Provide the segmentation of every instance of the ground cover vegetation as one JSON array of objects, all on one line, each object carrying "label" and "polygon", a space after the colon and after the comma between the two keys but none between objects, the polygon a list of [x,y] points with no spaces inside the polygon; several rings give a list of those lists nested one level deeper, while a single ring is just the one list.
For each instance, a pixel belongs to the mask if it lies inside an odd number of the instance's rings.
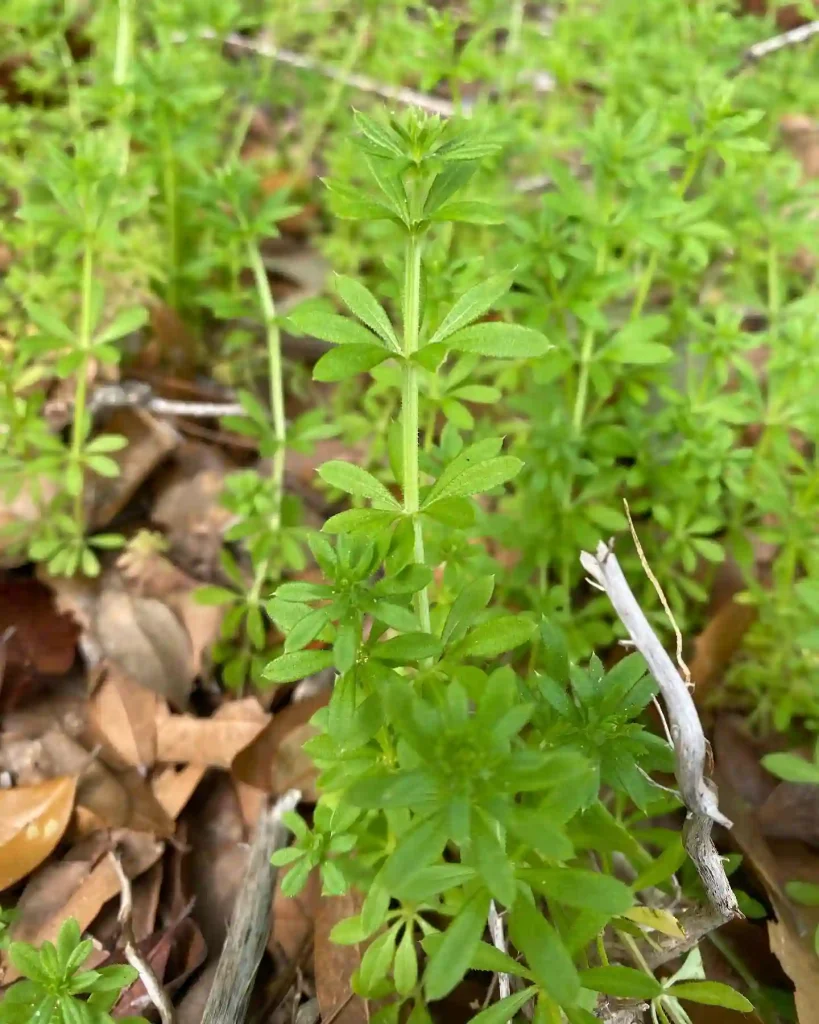
[{"label": "ground cover vegetation", "polygon": [[[744,1019],[807,1022],[819,988],[815,739],[819,714],[819,346],[817,342],[815,44],[805,37],[758,59],[751,48],[782,26],[717,0],[541,4],[264,4],[117,0],[109,4],[8,1],[0,17],[0,168],[3,180],[0,309],[0,627],[4,656],[0,868],[5,974],[0,1020],[85,1023],[180,1013],[218,958],[241,879],[236,842],[263,820],[265,796],[302,791],[271,860],[280,876],[268,949],[248,1019],[403,1022],[648,1020],[668,1024]],[[579,556],[611,544],[647,625],[675,656],[676,695],[610,590]],[[716,907],[710,827],[735,822],[716,834],[739,908],[701,923]],[[685,745],[701,717],[714,749],[721,814],[707,792],[711,761]],[[195,823],[223,821],[230,839],[197,861]],[[227,902],[210,910],[206,858],[234,877]]]}]

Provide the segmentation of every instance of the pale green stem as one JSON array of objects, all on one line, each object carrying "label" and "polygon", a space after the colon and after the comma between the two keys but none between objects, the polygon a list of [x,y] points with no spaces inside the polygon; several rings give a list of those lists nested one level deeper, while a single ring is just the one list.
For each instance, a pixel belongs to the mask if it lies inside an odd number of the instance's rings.
[{"label": "pale green stem", "polygon": [[[115,86],[124,89],[128,81],[132,49],[133,38],[132,5],[134,0],[118,0],[118,17],[113,78]],[[130,138],[126,127],[123,122],[120,126],[120,145],[122,154],[121,159],[120,172],[124,174],[127,169],[130,150]],[[131,96],[129,95],[121,113],[123,120],[129,111]]]},{"label": "pale green stem", "polygon": [[[631,321],[637,319],[641,314],[653,283],[659,264],[659,253],[655,250],[650,257],[637,289],[630,316]],[[700,150],[692,155],[685,171],[677,186],[677,193],[680,198],[685,196],[703,159],[704,151]]]},{"label": "pale green stem", "polygon": [[[263,314],[267,349],[270,405],[276,446],[272,459],[272,478],[274,486],[274,509],[271,521],[271,530],[277,532],[281,526],[281,506],[283,494],[285,461],[286,429],[280,334],[277,322],[275,304],[261,253],[255,242],[248,245],[248,257]],[[265,559],[258,569],[251,596],[258,598],[269,567],[270,559]]]},{"label": "pale green stem", "polygon": [[[83,255],[81,286],[81,307],[77,343],[83,356],[82,361],[77,369],[70,454],[70,464],[78,475],[82,473],[82,450],[85,437],[84,429],[86,409],[89,352],[91,347],[92,319],[93,259],[93,251],[90,242],[86,240]],[[74,498],[74,516],[79,533],[83,533],[84,513],[84,500],[83,487],[80,486]]]},{"label": "pale green stem", "polygon": [[588,382],[590,365],[592,360],[594,343],[594,331],[592,327],[587,327],[581,345],[580,363],[578,383],[573,413],[573,428],[576,433],[580,433],[584,420],[588,391]]},{"label": "pale green stem", "polygon": [[[402,435],[404,512],[412,518],[414,537],[414,558],[416,563],[424,565],[425,557],[422,527],[418,514],[419,504],[419,392],[418,367],[410,358],[418,349],[420,326],[420,300],[422,241],[412,234],[407,241],[403,306],[403,352],[405,360],[402,367]],[[431,632],[428,589],[424,588],[416,594],[416,606],[423,631]]]}]

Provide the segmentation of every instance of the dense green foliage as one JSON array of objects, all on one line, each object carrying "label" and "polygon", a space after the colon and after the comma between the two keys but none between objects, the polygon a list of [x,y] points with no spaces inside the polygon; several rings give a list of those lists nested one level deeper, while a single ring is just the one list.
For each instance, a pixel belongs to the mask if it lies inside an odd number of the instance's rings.
[{"label": "dense green foliage", "polygon": [[[734,76],[746,47],[767,29],[718,2],[619,0],[598,6],[567,3],[547,31],[512,7],[473,0],[466,16],[393,2],[259,15],[254,4],[152,2],[101,5],[77,33],[60,3],[10,3],[4,56],[28,55],[0,112],[0,169],[10,191],[6,239],[14,254],[0,296],[8,356],[0,367],[0,487],[9,500],[26,491],[39,513],[14,524],[16,544],[55,573],[97,573],[100,553],[126,539],[94,530],[85,503],[89,478],[114,474],[122,439],[93,429],[87,382],[91,366],[126,366],[156,296],[181,315],[201,346],[200,358],[236,386],[245,415],[225,424],[256,440],[270,475],[244,470],[228,480],[224,501],[237,519],[225,539],[224,581],[202,589],[201,600],[229,606],[218,657],[226,686],[286,684],[333,667],[337,683],[308,748],[322,772],[312,826],[291,815],[295,845],[277,855],[293,893],[318,866],[326,893],[366,892],[360,916],[337,926],[339,942],[371,941],[353,986],[388,1003],[376,1019],[396,1022],[405,1003],[415,1024],[472,969],[511,972],[530,984],[476,1018],[491,1024],[533,1000],[539,1021],[591,1022],[597,992],[650,999],[655,1021],[687,1021],[680,998],[750,1008],[743,998],[692,971],[662,985],[647,971],[607,965],[605,939],[632,940],[646,886],[667,886],[685,859],[677,833],[640,825],[678,802],[651,779],[674,768],[671,750],[640,717],[655,691],[638,654],[605,666],[590,650],[610,647],[618,629],[606,599],[584,585],[578,552],[625,528],[621,499],[628,498],[648,558],[686,634],[701,627],[715,569],[730,555],[738,563],[759,618],[731,672],[729,693],[778,727],[817,716],[819,362],[815,337],[817,306],[804,265],[816,248],[811,191],[777,136],[778,115],[807,103],[811,52],[794,48]],[[352,113],[338,86],[254,56],[235,59],[210,36],[265,26],[282,42],[389,83],[446,88],[464,117],[444,121],[415,111]],[[330,295],[277,312],[261,247],[308,197],[327,215],[320,245],[338,272]],[[331,460],[320,468],[318,485],[341,504],[319,533],[303,527],[298,501],[282,492],[287,453],[334,434],[367,445],[367,465]],[[326,408],[285,423],[281,327],[332,343],[313,368]],[[245,141],[255,105],[272,103],[273,122],[297,109],[300,128],[280,133],[267,159],[247,159]],[[43,419],[46,384],[65,380],[75,409],[65,438]],[[504,911],[517,961],[482,941],[491,902]],[[669,627],[647,580],[639,597],[661,631]],[[263,186],[271,171],[295,172],[293,194]],[[328,171],[326,186],[301,181],[312,160]],[[633,885],[614,877],[614,855],[629,861]],[[324,582],[295,580],[312,558]],[[624,569],[642,587],[638,559],[624,552]],[[531,84],[547,69],[555,83],[544,97]],[[268,649],[271,624],[285,637],[281,650]],[[261,324],[263,342],[241,325]]]}]

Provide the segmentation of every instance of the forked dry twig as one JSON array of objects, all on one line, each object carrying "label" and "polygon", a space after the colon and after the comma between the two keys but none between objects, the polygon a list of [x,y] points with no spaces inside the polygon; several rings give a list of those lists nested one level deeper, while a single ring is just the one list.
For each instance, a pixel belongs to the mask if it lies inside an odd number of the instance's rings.
[{"label": "forked dry twig", "polygon": [[131,882],[124,868],[119,853],[114,850],[109,853],[120,884],[120,906],[117,919],[121,930],[124,954],[129,964],[136,970],[149,998],[159,1014],[162,1024],[175,1024],[176,1017],[171,1000],[148,961],[138,948],[133,930],[133,907]]},{"label": "forked dry twig", "polygon": [[815,20],[752,45],[745,53],[745,63],[755,63],[769,55],[790,47],[804,43],[819,33],[819,20]]},{"label": "forked dry twig", "polygon": [[681,795],[688,812],[685,830],[685,845],[703,884],[710,904],[722,923],[741,915],[722,863],[711,838],[711,830],[715,822],[730,829],[731,823],[719,810],[715,787],[705,776],[706,740],[689,688],[653,631],[631,590],[613,551],[601,541],[594,554],[582,552],[580,558],[583,568],[596,583],[604,589],[636,648],[644,657],[663,697],[676,756],[676,776]]},{"label": "forked dry twig", "polygon": [[[505,954],[508,953],[503,921],[499,914],[494,900],[491,900],[488,918],[488,925],[493,944],[499,951]],[[511,983],[509,974],[500,971],[497,976],[499,998],[503,999],[511,994]]]}]

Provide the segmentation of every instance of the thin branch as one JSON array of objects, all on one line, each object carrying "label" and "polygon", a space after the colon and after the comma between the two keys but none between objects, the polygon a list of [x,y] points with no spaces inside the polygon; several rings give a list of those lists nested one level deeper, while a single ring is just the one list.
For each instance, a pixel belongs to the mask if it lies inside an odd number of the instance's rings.
[{"label": "thin branch", "polygon": [[270,926],[270,914],[276,870],[270,863],[271,855],[287,842],[288,831],[282,820],[283,814],[294,809],[301,795],[297,790],[289,790],[273,804],[264,808],[259,818],[244,878],[240,889],[201,1024],[243,1024],[259,964],[267,942]]},{"label": "thin branch", "polygon": [[[499,914],[494,899],[490,903],[488,918],[488,926],[494,946],[504,954],[508,952],[503,922]],[[498,996],[502,1000],[511,994],[511,986],[510,977],[508,973],[498,972]]]},{"label": "thin branch", "polygon": [[756,43],[746,50],[744,57],[745,63],[755,63],[769,55],[784,49],[804,43],[819,33],[819,20],[814,20],[798,27]]},{"label": "thin branch", "polygon": [[133,908],[131,883],[124,869],[119,853],[115,850],[109,853],[120,884],[120,906],[117,919],[120,926],[124,945],[124,954],[129,964],[136,970],[150,1000],[158,1012],[162,1024],[175,1024],[176,1017],[171,1000],[148,961],[140,951],[135,940],[132,917]]},{"label": "thin branch", "polygon": [[89,401],[89,410],[92,415],[108,409],[125,408],[142,408],[156,415],[213,418],[231,415],[244,416],[246,412],[238,402],[198,402],[179,400],[170,400],[154,395],[150,386],[142,382],[131,381],[115,384],[105,384],[96,388]]},{"label": "thin branch", "polygon": [[[267,42],[251,40],[234,33],[222,37],[209,28],[198,32],[200,38],[213,40],[241,50],[252,52],[287,65],[315,73],[358,91],[376,95],[384,99],[406,106],[412,106],[446,118],[453,117],[457,110],[451,101],[423,93],[409,88],[381,83],[367,76],[356,73],[347,73],[334,66],[323,63],[310,56],[275,46]],[[461,116],[470,116],[472,105],[465,103],[457,112]],[[188,33],[176,33],[173,37],[173,42],[182,43],[189,39]]]},{"label": "thin branch", "polygon": [[686,848],[697,870],[711,905],[724,921],[742,916],[728,882],[722,862],[710,837],[714,821],[730,829],[732,823],[720,812],[714,786],[705,777],[706,743],[701,724],[688,687],[654,633],[632,592],[614,553],[601,541],[594,555],[583,551],[579,557],[584,570],[604,588],[616,612],[636,647],[644,657],[658,685],[665,704],[676,755],[676,778],[689,815],[686,827]]}]

